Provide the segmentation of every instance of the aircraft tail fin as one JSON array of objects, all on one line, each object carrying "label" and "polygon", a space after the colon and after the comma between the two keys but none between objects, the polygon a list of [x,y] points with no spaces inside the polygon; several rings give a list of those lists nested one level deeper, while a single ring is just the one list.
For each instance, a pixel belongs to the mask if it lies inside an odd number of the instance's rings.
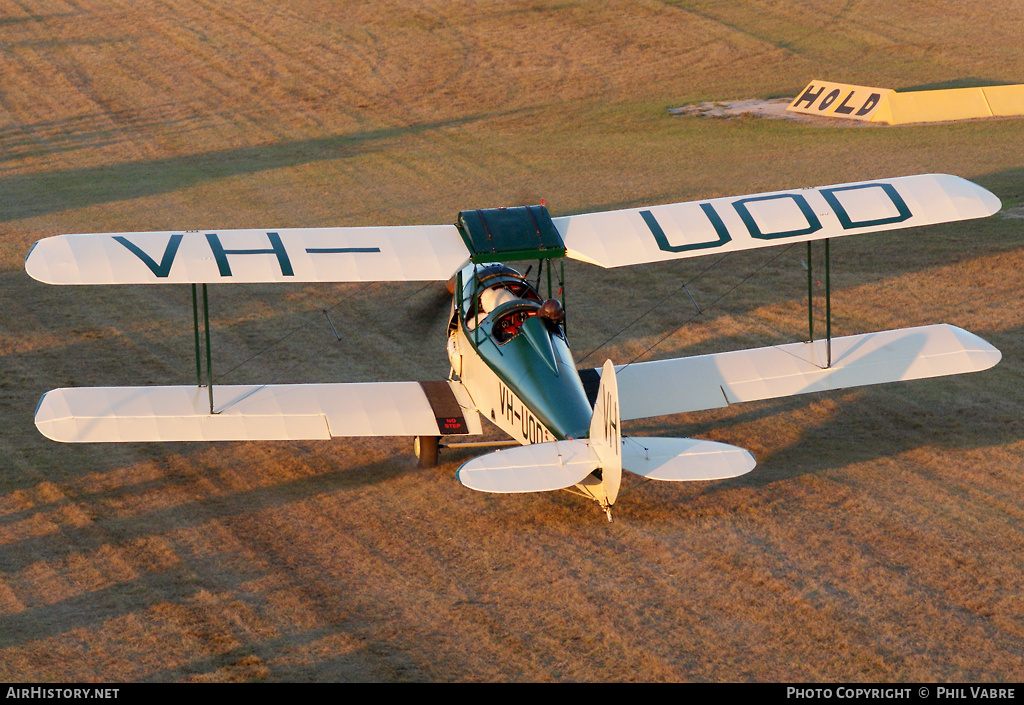
[{"label": "aircraft tail fin", "polygon": [[622,467],[622,448],[618,395],[614,369],[611,361],[606,361],[591,422],[589,439],[574,439],[526,445],[518,448],[498,451],[471,460],[461,466],[457,472],[458,481],[470,488],[488,492],[509,493],[546,491],[566,488],[578,485],[597,500],[609,515],[620,488]]},{"label": "aircraft tail fin", "polygon": [[590,427],[590,449],[601,470],[601,495],[599,501],[610,517],[610,510],[617,497],[621,483],[622,463],[622,444],[618,392],[614,368],[611,361],[607,360],[603,366],[600,384]]}]

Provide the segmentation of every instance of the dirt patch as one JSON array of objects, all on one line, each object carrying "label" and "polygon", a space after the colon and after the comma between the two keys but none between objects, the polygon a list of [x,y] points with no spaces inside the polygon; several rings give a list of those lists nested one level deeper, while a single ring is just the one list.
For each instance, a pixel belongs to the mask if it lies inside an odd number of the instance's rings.
[{"label": "dirt patch", "polygon": [[731,119],[749,115],[764,118],[796,121],[831,127],[878,127],[882,125],[863,121],[823,117],[787,111],[787,107],[792,101],[792,97],[767,100],[752,99],[728,101],[707,102],[668,109],[671,114],[716,118]]}]

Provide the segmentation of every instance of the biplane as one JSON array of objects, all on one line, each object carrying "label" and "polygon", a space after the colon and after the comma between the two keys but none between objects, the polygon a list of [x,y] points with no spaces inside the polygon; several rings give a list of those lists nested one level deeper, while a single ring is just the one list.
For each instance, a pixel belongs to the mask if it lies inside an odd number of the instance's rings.
[{"label": "biplane", "polygon": [[[544,205],[462,211],[453,225],[155,232],[61,235],[37,241],[26,258],[26,270],[34,279],[51,284],[192,284],[197,374],[195,385],[56,389],[43,394],[34,418],[43,435],[61,442],[223,441],[317,439],[351,436],[408,436],[423,467],[436,465],[441,440],[483,433],[482,418],[505,432],[516,447],[494,450],[462,464],[456,476],[467,487],[496,494],[572,489],[597,502],[610,519],[624,470],[645,479],[668,481],[713,480],[739,476],[755,468],[755,459],[746,449],[707,440],[622,435],[621,422],[812,392],[980,371],[997,364],[1001,353],[976,335],[950,325],[933,325],[813,340],[698,356],[577,369],[566,338],[562,291],[552,292],[550,272],[560,257],[609,268],[817,240],[844,236],[986,217],[999,211],[1000,200],[982,187],[955,176],[930,174],[552,218]],[[211,372],[207,286],[215,283],[417,281],[448,282],[453,297],[446,341],[451,370],[448,380],[325,384],[215,385]],[[548,293],[542,298],[539,273],[535,284],[504,263],[533,260],[548,264]],[[200,329],[205,330],[206,376],[203,372]]]}]

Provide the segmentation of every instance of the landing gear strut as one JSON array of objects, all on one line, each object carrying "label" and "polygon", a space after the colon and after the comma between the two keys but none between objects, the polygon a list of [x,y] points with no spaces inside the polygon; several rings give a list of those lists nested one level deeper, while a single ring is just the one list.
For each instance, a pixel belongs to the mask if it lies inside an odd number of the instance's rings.
[{"label": "landing gear strut", "polygon": [[438,462],[439,445],[440,437],[432,436],[417,436],[414,440],[413,448],[420,468],[432,468],[437,466]]}]

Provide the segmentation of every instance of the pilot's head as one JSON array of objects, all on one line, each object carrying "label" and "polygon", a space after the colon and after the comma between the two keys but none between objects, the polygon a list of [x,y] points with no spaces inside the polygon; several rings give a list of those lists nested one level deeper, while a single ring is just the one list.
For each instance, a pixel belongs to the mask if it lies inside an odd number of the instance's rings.
[{"label": "pilot's head", "polygon": [[564,318],[564,310],[561,304],[557,299],[551,298],[544,301],[537,313],[537,317],[550,320],[556,323],[561,323]]},{"label": "pilot's head", "polygon": [[515,301],[518,297],[510,291],[502,286],[497,286],[486,289],[480,294],[481,312],[488,313],[492,311],[500,305],[510,301]]}]

